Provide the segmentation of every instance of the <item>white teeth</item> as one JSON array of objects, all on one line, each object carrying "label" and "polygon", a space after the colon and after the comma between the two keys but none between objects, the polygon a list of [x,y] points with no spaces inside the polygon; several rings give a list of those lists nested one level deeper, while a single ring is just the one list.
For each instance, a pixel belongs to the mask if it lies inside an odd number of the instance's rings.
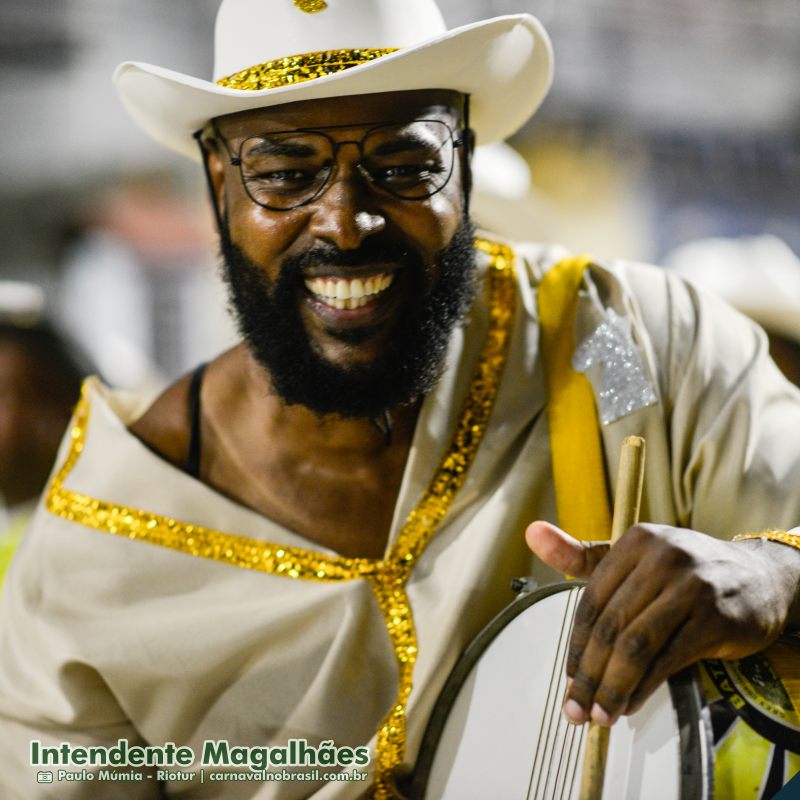
[{"label": "white teeth", "polygon": [[351,280],[335,278],[315,278],[306,280],[305,285],[317,298],[327,305],[340,309],[352,309],[361,307],[387,289],[393,282],[394,274],[372,276],[364,280],[358,278]]}]

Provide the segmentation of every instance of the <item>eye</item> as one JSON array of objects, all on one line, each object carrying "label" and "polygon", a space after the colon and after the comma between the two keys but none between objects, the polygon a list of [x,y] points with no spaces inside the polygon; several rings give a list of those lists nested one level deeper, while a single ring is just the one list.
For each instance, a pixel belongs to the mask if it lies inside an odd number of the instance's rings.
[{"label": "eye", "polygon": [[279,184],[296,183],[311,180],[316,177],[307,171],[295,169],[285,169],[283,170],[275,170],[267,172],[261,172],[251,176],[248,176],[248,180],[254,180]]},{"label": "eye", "polygon": [[370,173],[376,181],[383,183],[396,184],[421,183],[434,179],[443,173],[444,169],[440,164],[429,162],[427,163],[417,163],[386,165],[370,169]]},{"label": "eye", "polygon": [[285,193],[304,190],[317,183],[325,180],[330,168],[326,167],[319,169],[303,169],[295,167],[269,168],[264,167],[245,175],[245,182],[252,190],[260,192]]}]

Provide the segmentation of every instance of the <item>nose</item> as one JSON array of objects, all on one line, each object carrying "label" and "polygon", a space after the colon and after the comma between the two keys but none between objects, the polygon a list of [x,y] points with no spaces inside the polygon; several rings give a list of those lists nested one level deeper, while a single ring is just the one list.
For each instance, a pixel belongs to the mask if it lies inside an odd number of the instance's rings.
[{"label": "nose", "polygon": [[311,205],[312,216],[309,226],[309,232],[316,237],[336,246],[342,250],[355,250],[369,237],[384,230],[386,226],[386,219],[376,207],[374,197],[355,163],[350,162],[337,169],[332,181]]}]

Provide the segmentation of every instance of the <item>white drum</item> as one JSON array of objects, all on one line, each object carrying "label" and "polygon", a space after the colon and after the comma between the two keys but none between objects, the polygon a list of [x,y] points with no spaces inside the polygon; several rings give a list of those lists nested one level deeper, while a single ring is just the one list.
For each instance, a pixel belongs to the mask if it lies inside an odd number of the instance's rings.
[{"label": "white drum", "polygon": [[[444,687],[423,742],[415,776],[413,796],[437,800],[578,800],[584,742],[588,726],[569,725],[561,712],[566,687],[565,664],[570,631],[583,584],[571,581],[520,596],[481,633],[465,652]],[[705,800],[712,796],[712,755],[710,722],[694,669],[680,674],[656,691],[639,712],[616,723],[611,732],[603,795],[610,800]]]}]

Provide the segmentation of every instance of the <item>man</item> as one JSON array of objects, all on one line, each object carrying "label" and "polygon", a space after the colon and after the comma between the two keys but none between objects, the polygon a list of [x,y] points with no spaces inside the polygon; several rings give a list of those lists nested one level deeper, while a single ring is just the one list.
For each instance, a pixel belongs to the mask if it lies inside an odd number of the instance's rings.
[{"label": "man", "polygon": [[[190,155],[196,131],[218,219],[225,272],[244,343],[168,389],[149,408],[90,383],[7,594],[0,687],[3,787],[9,797],[325,797],[390,796],[397,776],[412,766],[430,710],[457,654],[508,600],[509,579],[531,573],[540,584],[557,578],[553,569],[592,576],[573,639],[567,715],[609,723],[634,707],[673,671],[704,656],[734,656],[762,649],[796,618],[800,556],[791,533],[733,543],[665,525],[682,524],[721,538],[770,526],[786,529],[800,516],[800,499],[790,490],[800,476],[800,443],[793,441],[800,405],[768,360],[760,333],[664,274],[623,265],[603,267],[569,259],[544,275],[557,254],[474,238],[467,215],[471,126],[480,142],[509,136],[539,104],[550,79],[549,45],[538,23],[528,16],[500,18],[447,33],[433,3],[224,0],[218,17],[216,85],[145,65],[123,65],[116,80],[130,111],[155,138]],[[562,329],[590,362],[612,339],[626,363],[607,359],[598,379],[613,379],[597,397],[608,470],[625,434],[644,433],[650,450],[644,517],[667,524],[635,527],[606,559],[544,521],[528,528],[533,558],[520,535],[531,519],[554,519],[562,484],[550,465],[554,402],[547,394],[540,324],[560,296],[578,312]],[[200,784],[199,763],[170,775],[144,765],[118,783],[84,758],[77,782],[33,786],[33,748],[125,743],[206,751],[255,769],[260,750],[300,740],[355,779],[236,780]],[[604,482],[598,433],[594,475],[585,458],[573,460],[575,484]],[[591,398],[589,411],[569,421],[598,430]]]},{"label": "man", "polygon": [[74,352],[45,319],[43,294],[40,288],[32,284],[13,281],[0,281],[0,499],[4,508],[0,508],[0,583],[31,513],[34,503],[45,487],[60,441],[79,396],[82,379],[87,372]]}]

